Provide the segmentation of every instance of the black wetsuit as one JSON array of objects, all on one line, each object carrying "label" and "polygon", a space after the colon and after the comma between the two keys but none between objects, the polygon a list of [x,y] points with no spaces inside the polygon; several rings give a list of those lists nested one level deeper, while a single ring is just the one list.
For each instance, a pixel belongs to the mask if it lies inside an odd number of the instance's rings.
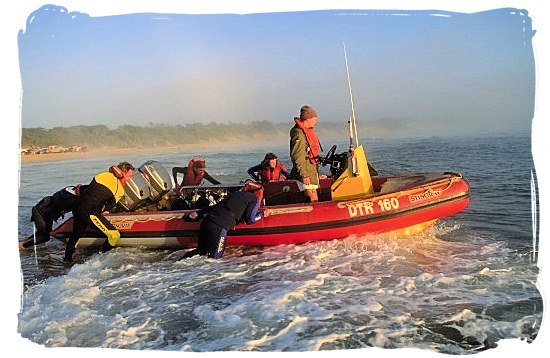
[{"label": "black wetsuit", "polygon": [[[77,243],[79,239],[90,233],[95,237],[98,235],[109,238],[111,232],[119,233],[116,229],[101,213],[105,211],[111,210],[121,198],[124,194],[124,189],[122,183],[111,172],[103,172],[96,176],[78,198],[73,213],[73,233],[66,246],[65,257],[65,261],[71,261]],[[106,251],[113,247],[106,239],[101,250]]]},{"label": "black wetsuit", "polygon": [[182,258],[190,257],[199,254],[214,258],[222,258],[225,248],[227,231],[240,222],[251,224],[260,220],[263,216],[263,212],[258,212],[259,204],[258,200],[252,191],[234,191],[227,198],[215,205],[198,211],[198,218],[204,217],[203,221],[201,222],[197,248],[185,254]]},{"label": "black wetsuit", "polygon": [[[78,197],[75,191],[76,187],[74,185],[60,190],[52,195],[42,198],[31,210],[31,221],[33,221],[36,229],[36,233],[28,237],[21,245],[25,248],[44,243],[50,240],[50,233],[52,230],[53,222],[58,220],[63,217],[65,213],[73,211],[74,206]],[[81,185],[79,190],[83,190],[85,186]]]}]

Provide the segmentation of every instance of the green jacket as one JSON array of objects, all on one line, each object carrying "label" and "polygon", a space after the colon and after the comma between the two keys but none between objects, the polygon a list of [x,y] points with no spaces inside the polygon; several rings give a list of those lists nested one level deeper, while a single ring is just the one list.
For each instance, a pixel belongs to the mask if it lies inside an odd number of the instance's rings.
[{"label": "green jacket", "polygon": [[309,178],[312,184],[319,185],[318,170],[317,164],[311,163],[308,157],[308,153],[310,149],[304,132],[296,125],[290,130],[290,156],[292,161],[293,167],[290,174],[290,178],[302,181],[305,177]]}]

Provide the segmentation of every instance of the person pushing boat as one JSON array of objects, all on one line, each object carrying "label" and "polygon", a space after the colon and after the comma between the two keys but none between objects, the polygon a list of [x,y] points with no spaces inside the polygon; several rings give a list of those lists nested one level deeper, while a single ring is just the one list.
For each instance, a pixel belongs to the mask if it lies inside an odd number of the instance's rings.
[{"label": "person pushing boat", "polygon": [[73,212],[73,232],[67,243],[64,257],[65,261],[72,262],[72,256],[79,241],[88,231],[92,231],[106,238],[102,247],[102,251],[107,251],[113,248],[117,243],[120,237],[119,231],[103,216],[103,212],[111,210],[122,197],[125,194],[124,187],[126,183],[132,176],[134,168],[129,162],[122,162],[115,166],[111,166],[108,171],[100,173],[94,177],[83,193],[77,199]]},{"label": "person pushing boat", "polygon": [[22,242],[19,243],[19,249],[24,250],[34,246],[49,242],[54,220],[56,222],[67,213],[73,211],[77,198],[87,185],[77,185],[66,187],[49,196],[42,198],[31,210],[31,220],[34,224],[35,232]]},{"label": "person pushing boat", "polygon": [[215,205],[197,211],[193,211],[187,215],[183,216],[182,220],[196,220],[204,218],[200,225],[197,248],[186,253],[181,259],[188,258],[197,255],[205,255],[209,257],[218,259],[222,257],[224,253],[226,245],[227,232],[239,222],[243,222],[247,224],[252,224],[269,215],[269,210],[259,211],[259,207],[263,196],[263,189],[261,185],[255,183],[249,182],[242,189],[233,192],[226,198]]}]

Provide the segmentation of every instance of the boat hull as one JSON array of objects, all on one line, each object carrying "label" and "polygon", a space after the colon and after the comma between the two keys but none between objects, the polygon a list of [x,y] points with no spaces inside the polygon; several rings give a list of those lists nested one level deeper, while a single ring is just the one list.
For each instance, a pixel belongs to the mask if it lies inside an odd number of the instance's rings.
[{"label": "boat hull", "polygon": [[[355,199],[335,201],[328,200],[315,203],[301,203],[263,206],[272,210],[271,215],[254,224],[239,224],[228,232],[227,245],[266,246],[286,244],[298,244],[313,241],[339,239],[354,235],[362,235],[395,232],[403,235],[426,228],[439,219],[453,215],[463,210],[468,205],[470,195],[468,182],[461,176],[453,173],[442,174],[413,174],[372,178],[376,188],[375,194]],[[182,217],[187,211],[154,211],[150,212],[116,213],[105,215],[120,232],[122,236],[117,246],[170,247],[195,247],[200,223],[183,221]],[[264,190],[267,202],[283,192],[288,197],[300,196],[298,192],[294,193],[292,181],[275,183]],[[72,218],[52,232],[52,236],[64,240],[69,236],[72,230]],[[105,239],[88,237],[79,240],[79,247],[101,244]],[[326,184],[322,190],[328,190]]]}]

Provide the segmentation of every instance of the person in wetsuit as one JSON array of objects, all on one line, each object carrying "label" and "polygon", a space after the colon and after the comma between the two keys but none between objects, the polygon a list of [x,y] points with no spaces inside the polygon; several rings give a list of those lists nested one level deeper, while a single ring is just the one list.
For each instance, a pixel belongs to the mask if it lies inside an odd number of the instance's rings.
[{"label": "person in wetsuit", "polygon": [[[184,188],[187,186],[201,186],[204,182],[205,179],[214,185],[222,184],[206,172],[205,160],[199,157],[195,157],[189,162],[187,167],[172,167],[172,173],[175,187],[172,191],[172,195],[170,199],[170,207],[174,210],[187,209],[202,208],[210,205],[210,201],[204,194],[204,192],[199,192],[196,188],[194,189]],[[178,174],[184,174],[181,183],[178,182]]]},{"label": "person in wetsuit", "polygon": [[102,251],[107,251],[113,248],[120,238],[120,234],[116,228],[102,215],[103,212],[111,210],[122,197],[124,194],[124,187],[126,183],[132,176],[134,168],[129,162],[123,162],[115,166],[111,166],[108,171],[100,173],[94,177],[90,183],[77,199],[73,212],[73,231],[72,236],[67,243],[64,257],[65,261],[72,261],[72,256],[75,250],[78,240],[91,231],[107,238],[102,247]]},{"label": "person in wetsuit", "polygon": [[279,161],[277,156],[273,153],[267,153],[261,163],[248,169],[247,172],[254,180],[259,181],[263,183],[274,181],[284,180],[290,176],[286,169],[286,167],[283,163]]},{"label": "person in wetsuit", "polygon": [[31,221],[34,222],[35,229],[35,233],[19,244],[19,249],[24,250],[34,246],[48,242],[50,239],[50,232],[52,231],[53,223],[64,217],[64,213],[72,212],[79,194],[87,186],[83,185],[65,187],[50,196],[43,197],[31,210]]},{"label": "person in wetsuit", "polygon": [[239,222],[244,222],[248,224],[252,224],[269,215],[269,210],[261,211],[258,210],[262,199],[263,189],[259,184],[251,183],[247,183],[242,189],[231,193],[226,198],[215,205],[196,211],[191,212],[188,216],[184,215],[183,220],[189,219],[194,220],[203,219],[200,225],[197,248],[186,253],[181,259],[187,258],[197,255],[205,255],[209,257],[218,259],[222,257],[225,251],[227,232]]},{"label": "person in wetsuit", "polygon": [[[221,183],[215,179],[210,175],[206,171],[205,159],[200,158],[196,157],[189,162],[187,167],[173,167],[172,171],[175,187],[178,188],[181,186],[196,186],[201,185],[205,179],[211,183],[216,185]],[[183,174],[183,180],[179,184],[177,177],[179,173]]]}]

